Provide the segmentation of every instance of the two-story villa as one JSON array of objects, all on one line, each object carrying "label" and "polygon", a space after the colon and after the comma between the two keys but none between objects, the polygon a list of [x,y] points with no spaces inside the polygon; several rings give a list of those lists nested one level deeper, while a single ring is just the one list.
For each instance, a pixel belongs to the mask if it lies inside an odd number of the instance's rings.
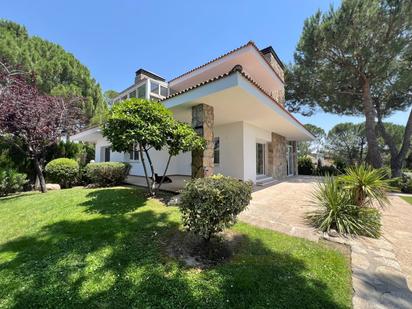
[{"label": "two-story villa", "polygon": [[[284,66],[271,46],[260,50],[252,41],[242,46],[168,81],[152,72],[141,69],[137,71],[133,85],[123,90],[113,102],[133,97],[150,99],[159,101],[172,111],[176,119],[189,123],[207,140],[207,148],[197,156],[184,152],[171,160],[168,174],[199,177],[218,173],[257,183],[267,182],[273,179],[278,179],[297,174],[297,142],[314,139],[312,134],[306,130],[298,120],[284,108]],[[93,142],[96,148],[96,162],[107,161],[126,161],[132,164],[131,175],[143,176],[144,172],[137,150],[130,153],[111,152],[110,144],[102,135],[99,128],[92,128],[73,136],[74,140]],[[153,151],[157,172],[162,174],[167,158],[167,153],[162,151]]]}]

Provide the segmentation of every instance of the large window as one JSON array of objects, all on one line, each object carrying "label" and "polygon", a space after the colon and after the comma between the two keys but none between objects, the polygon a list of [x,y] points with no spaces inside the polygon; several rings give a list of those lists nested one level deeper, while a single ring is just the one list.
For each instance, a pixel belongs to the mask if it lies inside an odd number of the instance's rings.
[{"label": "large window", "polygon": [[160,87],[159,83],[156,82],[151,80],[150,83],[151,94],[152,93],[157,94],[158,96],[159,92],[159,85]]},{"label": "large window", "polygon": [[144,83],[143,85],[137,88],[137,97],[140,98],[145,98],[146,96],[146,86]]},{"label": "large window", "polygon": [[168,89],[166,87],[160,86],[160,95],[164,97],[167,97],[168,95]]},{"label": "large window", "polygon": [[136,98],[136,90],[134,90],[129,93],[129,98]]},{"label": "large window", "polygon": [[220,162],[220,142],[219,137],[215,137],[213,141],[214,141],[214,164],[219,164]]},{"label": "large window", "polygon": [[138,145],[134,145],[130,152],[129,153],[129,160],[132,161],[138,161],[139,159],[139,150],[137,146]]}]

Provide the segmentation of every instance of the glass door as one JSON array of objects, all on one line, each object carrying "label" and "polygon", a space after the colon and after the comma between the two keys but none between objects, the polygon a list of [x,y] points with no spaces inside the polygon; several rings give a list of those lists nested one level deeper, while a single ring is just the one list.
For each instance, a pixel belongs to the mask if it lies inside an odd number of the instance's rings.
[{"label": "glass door", "polygon": [[262,175],[264,174],[265,166],[265,145],[260,143],[256,143],[256,174],[258,175]]},{"label": "glass door", "polygon": [[288,176],[293,175],[294,171],[294,163],[293,156],[292,145],[287,145],[287,172]]}]

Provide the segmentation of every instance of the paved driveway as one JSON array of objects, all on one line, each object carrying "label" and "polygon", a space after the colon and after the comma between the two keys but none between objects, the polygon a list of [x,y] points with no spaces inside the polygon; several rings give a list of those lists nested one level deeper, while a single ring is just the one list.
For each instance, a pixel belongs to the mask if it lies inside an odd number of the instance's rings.
[{"label": "paved driveway", "polygon": [[[351,257],[352,261],[352,277],[354,292],[353,304],[355,308],[412,308],[412,206],[397,196],[390,196],[392,205],[383,211],[383,236],[377,240],[368,238],[346,239],[333,239],[350,245],[352,249]],[[240,215],[240,220],[262,227],[271,229],[291,235],[316,241],[323,236],[305,223],[304,216],[306,212],[315,209],[309,204],[310,195],[320,178],[300,176],[290,178],[277,184],[263,188],[258,188],[253,194],[253,199],[247,210]]]}]

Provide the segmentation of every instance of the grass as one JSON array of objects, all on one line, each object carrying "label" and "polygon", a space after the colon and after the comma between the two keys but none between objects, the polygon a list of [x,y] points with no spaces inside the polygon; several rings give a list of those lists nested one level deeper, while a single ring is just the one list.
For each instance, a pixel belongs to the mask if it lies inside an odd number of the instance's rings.
[{"label": "grass", "polygon": [[408,196],[399,196],[410,204],[412,204],[412,197]]},{"label": "grass", "polygon": [[127,187],[88,190],[78,188],[49,192],[45,194],[36,193],[0,198],[0,307],[48,307],[71,308],[75,307],[158,308],[224,308],[228,307],[245,308],[351,308],[351,277],[348,261],[342,254],[323,245],[239,223],[233,229],[244,236],[237,252],[229,262],[202,271],[185,267],[165,254],[166,240],[180,228],[180,213],[176,207],[166,207],[157,200],[145,199],[139,190]]}]

